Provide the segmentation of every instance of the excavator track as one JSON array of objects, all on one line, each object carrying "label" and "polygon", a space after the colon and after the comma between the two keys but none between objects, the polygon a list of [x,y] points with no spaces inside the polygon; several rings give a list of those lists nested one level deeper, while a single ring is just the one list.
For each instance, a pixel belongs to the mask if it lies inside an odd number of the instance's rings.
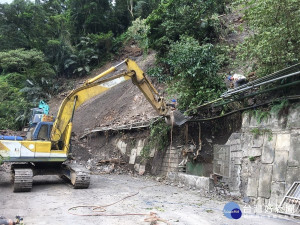
[{"label": "excavator track", "polygon": [[85,189],[89,187],[90,181],[90,174],[88,170],[84,167],[80,165],[74,164],[65,164],[64,167],[64,176],[66,176],[71,182],[71,183],[75,189]]},{"label": "excavator track", "polygon": [[77,189],[85,189],[89,187],[90,181],[90,175],[86,173],[82,172],[77,172],[73,173],[75,174],[75,182],[72,182],[74,188]]},{"label": "excavator track", "polygon": [[31,191],[32,187],[33,177],[33,172],[31,168],[15,168],[14,171],[14,192],[27,192]]}]

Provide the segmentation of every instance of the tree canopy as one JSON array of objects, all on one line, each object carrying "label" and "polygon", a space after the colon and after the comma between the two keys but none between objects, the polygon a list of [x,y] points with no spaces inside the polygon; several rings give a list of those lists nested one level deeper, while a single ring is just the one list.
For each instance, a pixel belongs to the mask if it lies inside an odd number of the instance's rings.
[{"label": "tree canopy", "polygon": [[[222,73],[230,63],[229,48],[253,70],[263,75],[299,62],[300,53],[300,0],[284,0],[280,1],[264,0],[118,0],[38,0],[34,1],[26,0],[15,0],[9,4],[0,4],[0,114],[0,129],[8,128],[19,129],[26,121],[26,116],[30,108],[41,98],[48,98],[58,90],[59,85],[57,81],[59,77],[72,78],[86,75],[94,68],[112,57],[127,40],[134,40],[147,55],[149,49],[153,49],[158,53],[156,59],[156,66],[149,70],[148,74],[157,78],[159,82],[166,82],[168,95],[178,98],[180,109],[186,109],[218,97],[224,88]],[[241,43],[237,46],[230,46],[223,41],[224,23],[223,16],[232,13],[233,6],[243,14],[243,26],[250,31],[250,35]]]}]

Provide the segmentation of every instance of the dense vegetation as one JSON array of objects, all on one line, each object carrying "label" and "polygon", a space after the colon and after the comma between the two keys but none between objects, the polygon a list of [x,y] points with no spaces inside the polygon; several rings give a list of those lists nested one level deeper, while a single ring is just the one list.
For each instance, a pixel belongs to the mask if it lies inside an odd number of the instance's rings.
[{"label": "dense vegetation", "polygon": [[0,4],[0,97],[1,101],[0,110],[0,129],[19,129],[24,125],[30,107],[36,104],[41,98],[46,99],[57,92],[59,87],[57,80],[61,77],[70,78],[87,75],[93,68],[110,59],[112,55],[117,53],[126,40],[132,39],[136,41],[147,55],[149,48],[157,51],[157,66],[148,70],[149,74],[156,77],[159,81],[167,83],[169,96],[177,98],[181,109],[186,109],[218,97],[225,88],[223,82],[224,74],[220,74],[221,68],[226,68],[230,62],[227,45],[221,36],[223,32],[222,16],[228,14],[233,7],[240,10],[244,15],[243,28],[250,30],[250,36],[235,49],[240,59],[249,64],[253,71],[259,71],[261,76],[295,63],[299,61],[300,37],[300,16],[299,0],[274,1],[270,0],[150,0],[101,0],[97,1],[89,0],[38,0],[34,2],[27,0],[15,0],[10,4]]},{"label": "dense vegetation", "polygon": [[251,29],[252,33],[239,48],[239,56],[245,61],[253,60],[255,69],[259,72],[261,76],[289,66],[299,62],[300,56],[300,0],[284,0],[280,1],[264,0],[236,0],[237,7],[244,13],[247,26]]},{"label": "dense vegetation", "polygon": [[158,4],[158,0],[145,1],[137,0],[124,1],[120,0],[113,1],[107,0],[101,0],[97,1],[89,0],[38,0],[34,1],[24,0],[15,0],[10,4],[0,4],[0,85],[1,89],[0,122],[0,129],[20,129],[26,122],[30,107],[36,106],[41,98],[46,99],[56,92],[59,86],[56,82],[58,77],[73,77],[86,75],[92,68],[109,59],[112,54],[116,53],[124,38],[123,34],[134,19],[141,17],[146,18]]}]

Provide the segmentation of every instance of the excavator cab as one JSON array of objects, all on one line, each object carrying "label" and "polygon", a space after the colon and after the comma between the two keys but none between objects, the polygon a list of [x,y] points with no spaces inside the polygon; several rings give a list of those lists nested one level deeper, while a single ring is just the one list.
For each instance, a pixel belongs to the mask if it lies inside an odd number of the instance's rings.
[{"label": "excavator cab", "polygon": [[[67,160],[71,152],[71,141],[74,111],[85,102],[94,97],[127,80],[131,80],[140,90],[159,115],[163,116],[170,124],[179,126],[191,119],[175,109],[168,106],[163,97],[159,94],[150,81],[134,61],[127,59],[117,65],[88,80],[81,86],[71,91],[61,104],[56,118],[48,115],[48,108],[43,101],[39,107],[32,110],[32,116],[31,125],[27,134],[27,140],[18,140],[19,137],[12,137],[14,140],[7,140],[6,136],[4,140],[0,140],[0,156],[11,162],[22,162],[13,164],[12,168],[14,176],[14,191],[30,191],[32,187],[33,176],[38,175],[57,175],[66,177],[70,180],[74,188],[88,188],[90,181],[89,171],[84,167],[66,160]],[[109,74],[116,71],[116,68],[126,63],[127,71],[119,74],[107,76]]]},{"label": "excavator cab", "polygon": [[53,127],[53,122],[39,122],[35,127],[32,133],[31,141],[32,140],[43,140],[50,141],[50,137],[51,131]]}]

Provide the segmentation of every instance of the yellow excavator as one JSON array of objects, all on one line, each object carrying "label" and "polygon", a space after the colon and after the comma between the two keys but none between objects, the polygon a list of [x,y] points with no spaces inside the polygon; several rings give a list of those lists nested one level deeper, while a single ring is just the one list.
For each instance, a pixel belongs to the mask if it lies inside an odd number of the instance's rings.
[{"label": "yellow excavator", "polygon": [[[180,125],[187,121],[188,117],[184,116],[178,111],[172,109],[158,93],[154,87],[134,61],[126,58],[123,62],[88,80],[80,87],[71,91],[63,101],[54,122],[49,120],[39,122],[29,130],[26,140],[21,137],[3,136],[0,137],[0,160],[7,162],[13,162],[12,167],[12,171],[14,183],[14,192],[32,191],[33,176],[38,175],[57,175],[65,177],[69,179],[74,188],[88,188],[90,181],[89,171],[82,166],[69,162],[71,133],[74,113],[78,107],[88,100],[127,80],[131,80],[142,92],[160,116],[164,116],[171,124]],[[107,76],[118,69],[122,64],[126,64],[127,68],[126,72],[117,75]]]}]

